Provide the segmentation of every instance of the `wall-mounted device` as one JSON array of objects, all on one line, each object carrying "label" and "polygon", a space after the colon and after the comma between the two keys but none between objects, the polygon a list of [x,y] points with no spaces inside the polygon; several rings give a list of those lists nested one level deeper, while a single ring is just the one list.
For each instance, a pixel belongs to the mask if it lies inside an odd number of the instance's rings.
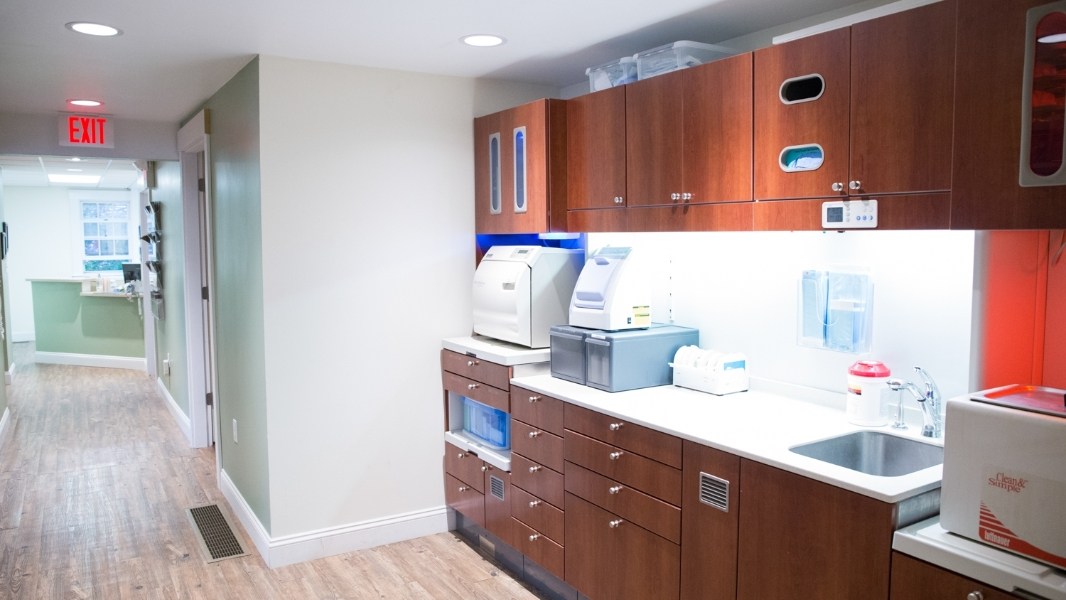
[{"label": "wall-mounted device", "polygon": [[877,199],[865,199],[863,200],[837,201],[827,201],[822,203],[822,227],[826,229],[846,229],[850,228],[871,229],[877,227]]}]

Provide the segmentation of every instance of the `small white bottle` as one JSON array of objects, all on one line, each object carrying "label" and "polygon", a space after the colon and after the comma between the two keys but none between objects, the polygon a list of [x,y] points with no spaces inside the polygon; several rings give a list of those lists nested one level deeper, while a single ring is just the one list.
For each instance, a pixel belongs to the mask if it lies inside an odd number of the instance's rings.
[{"label": "small white bottle", "polygon": [[888,367],[879,361],[864,360],[856,362],[849,367],[847,379],[846,412],[848,422],[859,426],[881,426],[887,424],[888,420],[882,406],[883,392],[888,389],[886,383],[891,373]]}]

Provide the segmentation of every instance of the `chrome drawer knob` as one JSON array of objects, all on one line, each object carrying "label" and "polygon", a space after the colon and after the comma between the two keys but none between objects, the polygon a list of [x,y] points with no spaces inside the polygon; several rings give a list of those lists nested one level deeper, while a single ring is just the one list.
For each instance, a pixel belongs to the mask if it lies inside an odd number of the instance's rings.
[{"label": "chrome drawer knob", "polygon": [[540,536],[540,534],[533,534],[528,536],[528,538],[530,542],[535,542]]},{"label": "chrome drawer knob", "polygon": [[613,461],[617,461],[623,454],[623,452],[619,451],[614,451],[616,452],[611,452],[609,455],[609,459]]},{"label": "chrome drawer knob", "polygon": [[676,202],[677,201],[681,199],[681,194],[679,193],[671,193],[671,200]]},{"label": "chrome drawer knob", "polygon": [[475,360],[468,360],[467,363],[467,367],[471,367],[479,365],[479,362]]},{"label": "chrome drawer knob", "polygon": [[852,190],[859,190],[863,187],[860,180],[853,180],[849,182],[849,188]]},{"label": "chrome drawer knob", "polygon": [[542,432],[538,431],[532,431],[528,433],[528,438],[533,439],[541,435]]},{"label": "chrome drawer knob", "polygon": [[536,402],[540,400],[540,396],[529,396],[528,401],[531,404]]},{"label": "chrome drawer knob", "polygon": [[528,504],[529,508],[535,508],[542,502],[538,500],[533,500],[535,501],[530,501]]},{"label": "chrome drawer knob", "polygon": [[458,490],[460,493],[468,491],[469,488],[465,486],[459,486]]},{"label": "chrome drawer knob", "polygon": [[619,485],[615,485],[617,486],[611,486],[608,491],[610,495],[617,495],[623,488],[623,486]]},{"label": "chrome drawer knob", "polygon": [[623,423],[619,422],[617,423],[613,423],[609,424],[609,430],[612,431],[618,431],[622,428],[623,424]]},{"label": "chrome drawer knob", "polygon": [[482,472],[487,472],[489,469],[490,468],[486,465],[484,465],[480,467]]},{"label": "chrome drawer knob", "polygon": [[624,202],[624,198],[620,196],[617,196],[613,198],[613,202],[616,204],[621,204]]},{"label": "chrome drawer knob", "polygon": [[983,593],[979,590],[971,592],[967,595],[966,600],[984,600]]},{"label": "chrome drawer knob", "polygon": [[466,457],[466,453],[461,452],[457,454],[457,458],[460,459],[464,458]]},{"label": "chrome drawer knob", "polygon": [[528,471],[532,474],[537,472],[541,470],[543,467],[538,465],[533,466],[529,467]]},{"label": "chrome drawer knob", "polygon": [[477,388],[478,386],[479,385],[475,383],[471,383],[467,385],[468,389],[472,390]]},{"label": "chrome drawer knob", "polygon": [[624,521],[620,519],[614,519],[616,520],[611,520],[608,524],[610,528],[618,528],[623,522]]},{"label": "chrome drawer knob", "polygon": [[839,182],[834,182],[831,186],[832,191],[837,192],[841,192],[845,189],[843,183]]},{"label": "chrome drawer knob", "polygon": [[693,194],[687,192],[682,194],[682,200],[685,201],[689,201],[693,199]]}]

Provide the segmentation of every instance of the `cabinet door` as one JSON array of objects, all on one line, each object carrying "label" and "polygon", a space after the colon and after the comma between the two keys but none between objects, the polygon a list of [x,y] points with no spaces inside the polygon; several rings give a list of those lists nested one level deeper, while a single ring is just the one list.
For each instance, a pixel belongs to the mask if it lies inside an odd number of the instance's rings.
[{"label": "cabinet door", "polygon": [[626,92],[624,85],[571,99],[567,104],[568,208],[573,209],[608,208],[624,207],[626,192],[626,124],[625,120]]},{"label": "cabinet door", "polygon": [[845,598],[888,599],[894,507],[886,503],[753,461],[742,459],[740,480],[743,509],[740,513],[737,596],[741,600],[763,600],[796,597],[797,591],[810,598]]},{"label": "cabinet door", "polygon": [[485,521],[484,498],[483,494],[472,487],[450,475],[445,473],[445,493],[447,506],[462,514],[480,526],[485,527]]},{"label": "cabinet door", "polygon": [[500,113],[474,118],[475,211],[475,230],[480,233],[496,233],[508,231],[510,227],[510,213],[503,212],[503,138],[500,127]]},{"label": "cabinet door", "polygon": [[681,600],[701,600],[736,599],[737,557],[739,522],[740,459],[736,456],[688,441],[684,441],[684,474],[682,508],[683,521],[681,535]]},{"label": "cabinet door", "polygon": [[678,71],[627,85],[625,92],[626,192],[628,207],[681,204],[683,155],[683,113],[685,98],[682,80],[685,71]]},{"label": "cabinet door", "polygon": [[548,141],[547,100],[539,100],[503,111],[500,116],[501,132],[504,137],[503,192],[504,211],[511,214],[510,232],[545,232],[549,230],[548,215],[549,204],[548,175]]},{"label": "cabinet door", "polygon": [[566,549],[565,554],[565,580],[582,594],[594,600],[623,599],[660,600],[676,600],[679,596],[679,578],[680,554],[678,546],[640,527],[571,494],[567,494],[565,502]]},{"label": "cabinet door", "polygon": [[1005,592],[898,552],[893,552],[891,595],[891,600],[966,600],[970,598],[980,598],[984,600],[1009,600],[1015,597]]},{"label": "cabinet door", "polygon": [[752,53],[739,55],[683,70],[684,125],[683,144],[683,193],[691,194],[688,204],[747,201],[752,200],[752,114],[753,108]]},{"label": "cabinet door", "polygon": [[510,473],[485,463],[484,482],[484,502],[485,528],[511,546],[516,545],[513,533],[511,514],[511,496],[513,489],[510,483]]},{"label": "cabinet door", "polygon": [[851,154],[849,189],[853,193],[883,194],[888,193],[943,191],[951,189],[952,134],[954,94],[956,4],[954,0],[948,0],[853,25],[851,29]]},{"label": "cabinet door", "polygon": [[[754,54],[754,121],[755,125],[754,186],[756,200],[839,196],[846,191],[849,157],[850,30],[845,28],[758,50]],[[821,163],[816,165],[815,155],[822,154]]]}]

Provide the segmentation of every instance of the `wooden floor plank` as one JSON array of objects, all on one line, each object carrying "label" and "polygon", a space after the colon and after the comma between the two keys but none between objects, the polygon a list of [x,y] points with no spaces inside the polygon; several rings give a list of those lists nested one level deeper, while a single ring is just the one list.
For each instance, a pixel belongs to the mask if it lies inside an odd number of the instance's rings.
[{"label": "wooden floor plank", "polygon": [[[446,533],[275,569],[267,568],[218,489],[213,449],[190,449],[151,380],[143,372],[33,363],[33,343],[17,343],[15,347],[16,377],[9,387],[9,431],[0,452],[0,599],[48,599],[273,600],[486,599],[535,600],[538,596],[513,580],[452,534]],[[249,556],[207,564],[187,512],[190,507],[219,503]]]}]

